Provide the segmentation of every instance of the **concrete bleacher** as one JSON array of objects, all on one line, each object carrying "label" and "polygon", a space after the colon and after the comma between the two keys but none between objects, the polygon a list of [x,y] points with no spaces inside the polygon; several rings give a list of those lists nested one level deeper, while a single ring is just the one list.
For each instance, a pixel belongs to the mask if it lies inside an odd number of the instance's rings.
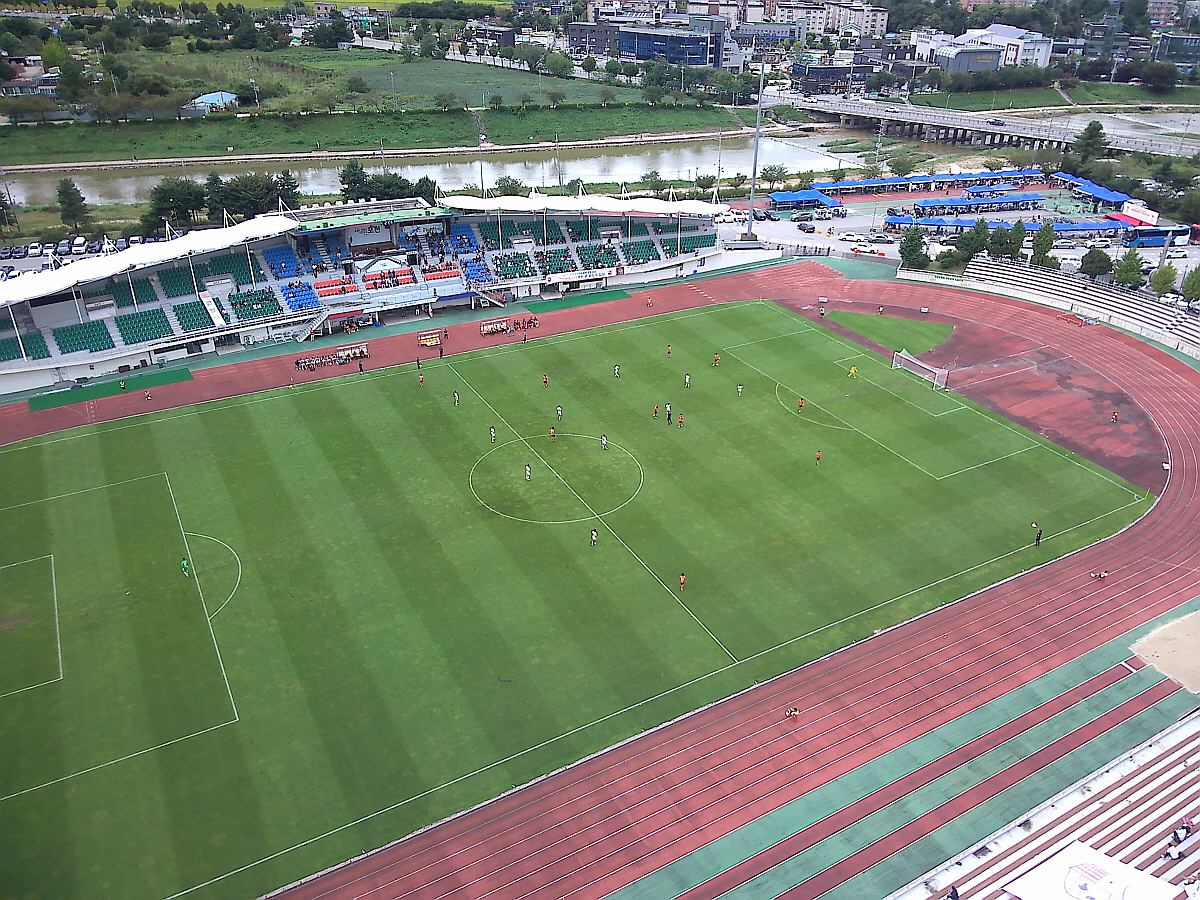
[{"label": "concrete bleacher", "polygon": [[1180,859],[1165,858],[1166,849],[1174,843],[1173,834],[1185,818],[1200,820],[1200,716],[1191,715],[1129,753],[1082,780],[935,871],[930,872],[891,895],[887,900],[922,900],[945,897],[953,885],[962,900],[1009,900],[1003,887],[1076,841],[1176,885],[1200,872],[1200,828],[1179,843]]},{"label": "concrete bleacher", "polygon": [[1174,327],[1183,314],[1175,308],[1134,292],[1094,282],[1084,277],[1017,263],[976,257],[967,266],[963,276],[968,283],[1003,294],[1054,306],[1088,318],[1098,319],[1138,332],[1167,332]]},{"label": "concrete bleacher", "polygon": [[528,279],[537,278],[537,273],[532,261],[527,253],[521,252],[512,252],[495,255],[492,260],[493,267],[498,277],[505,280]]}]

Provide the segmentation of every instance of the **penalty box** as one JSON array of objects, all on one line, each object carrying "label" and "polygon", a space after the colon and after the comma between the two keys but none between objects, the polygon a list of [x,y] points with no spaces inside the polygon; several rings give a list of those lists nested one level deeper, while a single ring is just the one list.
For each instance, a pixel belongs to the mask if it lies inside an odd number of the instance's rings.
[{"label": "penalty box", "polygon": [[7,737],[0,748],[0,802],[157,749],[236,720],[236,713],[198,581],[180,573],[180,559],[189,554],[166,473],[159,474],[58,495],[0,510],[0,647],[17,655],[0,666],[0,728]]}]

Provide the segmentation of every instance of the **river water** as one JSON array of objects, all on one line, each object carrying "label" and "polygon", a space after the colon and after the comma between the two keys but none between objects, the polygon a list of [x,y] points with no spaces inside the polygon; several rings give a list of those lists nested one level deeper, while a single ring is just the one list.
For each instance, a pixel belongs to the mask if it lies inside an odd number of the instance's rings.
[{"label": "river water", "polygon": [[[734,138],[622,147],[533,151],[517,153],[485,153],[480,156],[419,157],[409,164],[402,158],[387,158],[385,167],[412,180],[428,175],[447,191],[480,184],[480,171],[489,187],[501,176],[515,177],[527,185],[554,186],[580,177],[584,182],[634,182],[653,169],[666,179],[690,180],[701,174],[716,175],[719,164],[722,177],[751,172],[753,139],[740,136]],[[319,195],[339,192],[338,172],[344,160],[314,162],[285,162],[196,167],[102,170],[88,170],[77,172],[11,173],[6,177],[14,201],[30,206],[54,205],[58,180],[68,175],[73,178],[88,202],[102,204],[144,202],[153,186],[164,176],[181,174],[200,181],[213,169],[226,176],[252,171],[274,172],[287,167],[297,176],[302,193]],[[759,165],[783,164],[792,172],[808,172],[857,167],[857,158],[849,154],[830,154],[818,145],[831,137],[823,134],[791,138],[764,137],[760,143]],[[368,172],[383,171],[385,165],[363,163]]]}]

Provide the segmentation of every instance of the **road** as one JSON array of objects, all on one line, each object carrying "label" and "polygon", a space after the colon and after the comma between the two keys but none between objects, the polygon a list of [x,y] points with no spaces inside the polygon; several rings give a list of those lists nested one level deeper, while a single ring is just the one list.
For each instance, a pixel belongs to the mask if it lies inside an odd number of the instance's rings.
[{"label": "road", "polygon": [[[851,116],[958,129],[980,133],[1058,142],[1070,142],[1079,134],[1079,128],[1019,118],[1006,111],[1004,118],[998,117],[995,112],[967,113],[894,103],[884,103],[867,100],[857,101],[824,96],[813,98],[796,98],[789,101],[794,108],[818,113]],[[1163,156],[1191,157],[1200,151],[1200,142],[1187,140],[1171,141],[1145,139],[1118,135],[1108,135],[1108,143],[1113,149],[1146,152]]]}]

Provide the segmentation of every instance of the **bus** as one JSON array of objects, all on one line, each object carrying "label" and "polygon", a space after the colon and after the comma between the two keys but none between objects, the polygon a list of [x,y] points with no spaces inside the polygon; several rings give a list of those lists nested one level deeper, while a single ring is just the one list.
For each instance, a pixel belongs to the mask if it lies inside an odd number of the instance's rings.
[{"label": "bus", "polygon": [[1176,226],[1137,226],[1125,231],[1122,237],[1123,246],[1136,248],[1169,246],[1178,243],[1186,243],[1190,237],[1192,232],[1191,226],[1185,225]]},{"label": "bus", "polygon": [[1189,240],[1189,243],[1196,244],[1200,244],[1200,224],[1191,224],[1191,232]]}]

